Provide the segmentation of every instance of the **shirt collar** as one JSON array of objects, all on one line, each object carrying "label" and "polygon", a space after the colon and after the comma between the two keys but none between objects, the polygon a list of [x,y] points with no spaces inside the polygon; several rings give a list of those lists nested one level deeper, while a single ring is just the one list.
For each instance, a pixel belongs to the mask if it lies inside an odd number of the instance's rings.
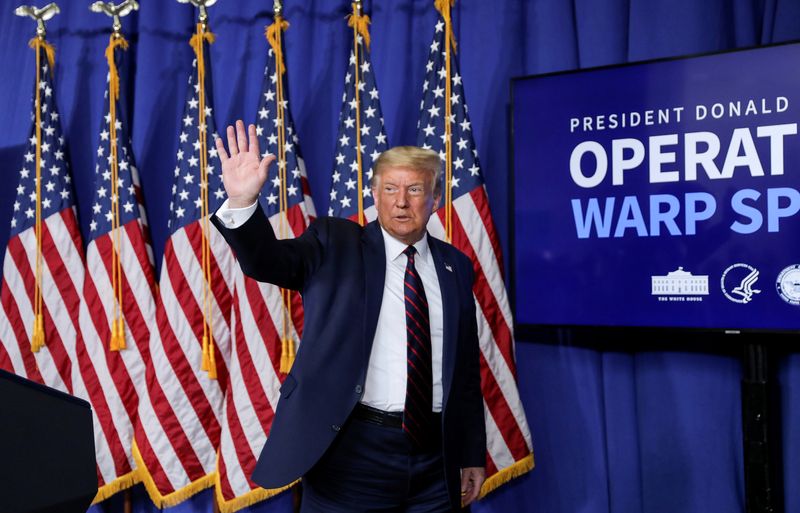
[{"label": "shirt collar", "polygon": [[[393,261],[403,254],[408,245],[398,240],[391,235],[381,226],[381,230],[383,237],[386,256],[388,261]],[[428,258],[429,247],[427,239],[427,232],[420,240],[413,244],[420,258],[424,260]]]}]

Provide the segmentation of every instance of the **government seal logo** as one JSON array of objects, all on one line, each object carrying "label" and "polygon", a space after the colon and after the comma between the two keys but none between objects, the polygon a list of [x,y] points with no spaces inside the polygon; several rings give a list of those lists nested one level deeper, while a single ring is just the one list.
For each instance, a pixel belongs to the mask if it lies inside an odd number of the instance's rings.
[{"label": "government seal logo", "polygon": [[737,263],[726,268],[721,277],[721,286],[724,296],[731,301],[740,304],[748,304],[753,298],[754,294],[760,293],[762,291],[753,288],[759,277],[759,271],[752,266],[744,263]]},{"label": "government seal logo", "polygon": [[800,305],[800,264],[794,264],[783,269],[776,279],[776,289],[781,298],[791,305]]}]

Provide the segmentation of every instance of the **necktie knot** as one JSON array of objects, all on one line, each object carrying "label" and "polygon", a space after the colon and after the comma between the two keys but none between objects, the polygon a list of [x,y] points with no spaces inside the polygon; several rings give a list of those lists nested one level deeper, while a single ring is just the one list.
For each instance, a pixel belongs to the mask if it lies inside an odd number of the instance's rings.
[{"label": "necktie knot", "polygon": [[417,252],[416,248],[412,245],[408,245],[403,252],[412,263],[414,259],[414,257]]}]

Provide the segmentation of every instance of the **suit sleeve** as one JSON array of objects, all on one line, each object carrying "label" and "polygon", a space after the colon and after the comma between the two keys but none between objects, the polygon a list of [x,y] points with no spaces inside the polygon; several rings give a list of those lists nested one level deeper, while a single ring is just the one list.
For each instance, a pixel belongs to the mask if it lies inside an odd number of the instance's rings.
[{"label": "suit sleeve", "polygon": [[464,358],[461,362],[464,366],[465,373],[464,390],[464,398],[462,406],[462,420],[464,428],[464,434],[460,468],[475,467],[486,467],[486,439],[483,398],[481,388],[480,359],[480,350],[478,336],[475,303],[472,291],[474,276],[470,262],[467,258],[468,280],[463,284],[462,293],[468,303],[468,313],[463,322],[464,330],[461,341]]},{"label": "suit sleeve", "polygon": [[233,229],[226,228],[216,214],[211,216],[211,221],[224,237],[232,249],[244,273],[248,276],[258,281],[271,283],[287,289],[302,290],[308,278],[318,266],[322,258],[323,246],[320,233],[325,231],[320,222],[316,220],[299,238],[278,240],[260,204],[250,218],[240,227]]}]

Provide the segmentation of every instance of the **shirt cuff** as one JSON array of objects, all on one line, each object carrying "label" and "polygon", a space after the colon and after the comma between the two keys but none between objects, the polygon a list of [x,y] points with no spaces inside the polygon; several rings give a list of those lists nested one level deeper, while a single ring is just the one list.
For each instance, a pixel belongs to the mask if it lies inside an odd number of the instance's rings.
[{"label": "shirt cuff", "polygon": [[229,207],[229,199],[226,199],[216,212],[215,214],[221,221],[224,227],[231,229],[236,229],[243,225],[253,214],[257,210],[258,200],[246,207],[240,208],[233,208]]}]

